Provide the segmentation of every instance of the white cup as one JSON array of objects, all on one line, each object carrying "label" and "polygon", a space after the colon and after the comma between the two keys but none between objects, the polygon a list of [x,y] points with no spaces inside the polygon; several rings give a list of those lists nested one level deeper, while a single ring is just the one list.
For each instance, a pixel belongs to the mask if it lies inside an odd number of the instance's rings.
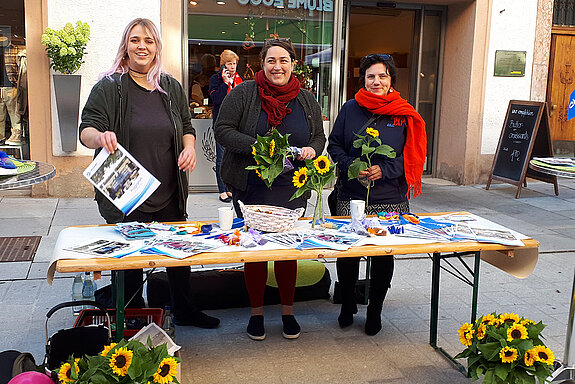
[{"label": "white cup", "polygon": [[365,201],[363,200],[351,200],[350,203],[350,208],[351,216],[352,220],[356,220],[358,221],[363,219],[364,218],[365,210]]},{"label": "white cup", "polygon": [[232,227],[234,215],[233,207],[219,207],[218,210],[219,225],[220,229],[225,230],[230,230]]}]

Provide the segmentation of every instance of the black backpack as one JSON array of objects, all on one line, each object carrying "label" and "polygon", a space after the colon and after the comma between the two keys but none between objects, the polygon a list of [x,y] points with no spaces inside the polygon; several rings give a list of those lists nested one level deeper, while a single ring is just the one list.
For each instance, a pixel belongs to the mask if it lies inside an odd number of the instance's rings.
[{"label": "black backpack", "polygon": [[38,371],[38,367],[36,366],[34,358],[30,353],[13,350],[9,350],[0,352],[0,384],[6,384],[14,377],[23,372],[32,371]]}]

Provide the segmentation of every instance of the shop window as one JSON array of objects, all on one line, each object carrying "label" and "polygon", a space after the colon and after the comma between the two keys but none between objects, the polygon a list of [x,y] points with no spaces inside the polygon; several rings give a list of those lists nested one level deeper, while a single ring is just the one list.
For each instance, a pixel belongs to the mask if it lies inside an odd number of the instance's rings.
[{"label": "shop window", "polygon": [[321,106],[324,120],[329,120],[329,100],[332,56],[333,8],[335,1],[329,0],[227,0],[223,1],[205,0],[193,0],[188,2],[189,94],[194,119],[212,119],[211,110],[212,104],[208,90],[210,77],[220,69],[220,53],[228,48],[240,56],[236,72],[246,80],[253,79],[255,73],[261,69],[259,54],[264,41],[273,37],[289,38],[295,47],[298,58],[294,72],[304,87],[313,93]]},{"label": "shop window", "polygon": [[19,158],[29,158],[28,135],[28,125],[27,80],[24,17],[24,0],[8,0],[0,9],[0,150]]}]

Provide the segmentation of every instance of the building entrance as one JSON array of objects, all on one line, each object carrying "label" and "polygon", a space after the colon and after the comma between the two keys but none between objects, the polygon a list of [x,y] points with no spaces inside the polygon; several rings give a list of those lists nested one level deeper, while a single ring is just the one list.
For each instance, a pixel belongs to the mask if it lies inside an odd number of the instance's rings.
[{"label": "building entrance", "polygon": [[436,118],[438,101],[438,87],[440,72],[442,21],[442,9],[429,9],[422,5],[399,7],[391,7],[381,6],[382,3],[350,2],[347,8],[348,33],[345,54],[344,77],[345,81],[343,94],[344,102],[354,97],[359,85],[359,64],[362,57],[371,53],[384,53],[392,55],[398,70],[396,90],[416,108],[426,122],[428,145],[425,173],[431,173],[433,161]]}]

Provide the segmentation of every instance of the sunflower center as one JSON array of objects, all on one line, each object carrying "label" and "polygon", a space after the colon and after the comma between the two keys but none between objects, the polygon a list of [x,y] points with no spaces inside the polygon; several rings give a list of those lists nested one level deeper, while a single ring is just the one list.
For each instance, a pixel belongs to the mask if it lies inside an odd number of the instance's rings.
[{"label": "sunflower center", "polygon": [[539,352],[538,355],[541,360],[547,360],[548,358],[547,354],[544,352]]},{"label": "sunflower center", "polygon": [[300,174],[299,179],[299,183],[304,183],[306,178],[306,175],[304,174]]},{"label": "sunflower center", "polygon": [[322,160],[318,162],[319,167],[322,169],[326,167],[326,165],[325,161]]},{"label": "sunflower center", "polygon": [[71,377],[71,368],[67,370],[66,372],[66,376],[69,380]]},{"label": "sunflower center", "polygon": [[518,330],[516,329],[511,332],[511,336],[514,340],[515,339],[521,338],[521,332]]},{"label": "sunflower center", "polygon": [[160,372],[160,376],[164,377],[167,376],[170,370],[170,366],[168,364],[164,364],[161,368]]},{"label": "sunflower center", "polygon": [[123,368],[126,364],[126,358],[124,356],[120,355],[118,356],[117,356],[115,361],[118,368]]},{"label": "sunflower center", "polygon": [[506,357],[510,357],[513,356],[513,351],[509,350],[506,350],[504,354]]}]

